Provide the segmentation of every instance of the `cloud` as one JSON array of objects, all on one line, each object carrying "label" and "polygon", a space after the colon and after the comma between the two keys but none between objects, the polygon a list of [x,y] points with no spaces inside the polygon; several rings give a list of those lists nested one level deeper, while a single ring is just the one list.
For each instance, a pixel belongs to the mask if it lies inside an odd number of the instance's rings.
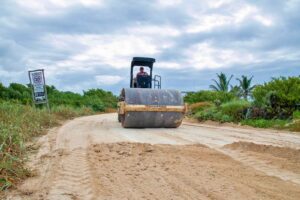
[{"label": "cloud", "polygon": [[154,57],[157,61],[154,66],[154,72],[163,76],[163,87],[184,90],[195,90],[207,87],[215,74],[221,72],[254,75],[257,82],[263,82],[269,80],[270,76],[291,75],[299,75],[296,64],[300,62],[300,0],[283,1],[277,0],[263,0],[259,1],[239,0],[221,0],[213,1],[185,0],[128,1],[108,0],[47,0],[39,1],[3,0],[0,9],[0,81],[6,84],[13,81],[27,83],[27,69],[45,68],[47,83],[56,85],[60,89],[81,91],[89,88],[100,87],[117,93],[123,87],[128,87],[130,63],[133,56],[147,56]]},{"label": "cloud", "polygon": [[[49,41],[53,47],[59,50],[64,49],[72,54],[65,59],[57,62],[57,68],[68,68],[76,65],[77,69],[86,69],[99,65],[105,65],[109,67],[116,68],[124,68],[128,63],[131,57],[135,56],[136,52],[139,52],[139,54],[152,56],[156,54],[164,47],[163,45],[160,47],[153,42],[151,38],[147,37],[136,37],[132,35],[117,35],[119,34],[111,35],[98,35],[82,34],[80,35],[56,35],[46,36],[45,40]],[[74,46],[79,48],[76,52],[72,52]]]},{"label": "cloud", "polygon": [[118,83],[123,80],[123,77],[118,76],[106,75],[99,75],[95,76],[95,77],[97,84],[101,86],[102,85],[114,85]]},{"label": "cloud", "polygon": [[26,59],[27,61],[26,54],[26,49],[14,41],[12,40],[4,40],[0,38],[0,69],[13,72],[14,71],[19,71],[24,69],[24,66],[26,69]]},{"label": "cloud", "polygon": [[192,66],[197,69],[209,69],[224,68],[224,66],[230,66],[236,64],[238,64],[255,63],[255,59],[253,55],[249,53],[245,52],[236,51],[231,49],[221,49],[212,47],[210,44],[206,43],[199,43],[201,44],[196,44],[191,47],[191,48],[187,50],[186,55],[189,56],[189,60],[187,61],[189,66]]},{"label": "cloud", "polygon": [[65,11],[65,9],[76,6],[91,7],[97,7],[102,6],[104,2],[101,0],[42,0],[44,1],[28,0],[25,1],[21,0],[16,0],[16,4],[27,11],[37,15],[53,15],[60,14]]},{"label": "cloud", "polygon": [[159,5],[164,7],[165,5],[165,7],[172,6],[178,6],[178,4],[182,3],[182,0],[157,0],[157,2]]}]

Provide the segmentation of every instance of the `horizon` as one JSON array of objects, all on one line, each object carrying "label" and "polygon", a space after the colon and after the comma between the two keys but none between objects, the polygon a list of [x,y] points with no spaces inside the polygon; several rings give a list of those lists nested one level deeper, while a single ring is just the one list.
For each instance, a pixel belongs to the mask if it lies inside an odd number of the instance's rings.
[{"label": "horizon", "polygon": [[[82,95],[83,95],[84,92],[94,89],[100,89],[104,90],[108,92],[112,92],[113,94],[114,95],[119,95],[119,94],[122,88],[121,87],[120,91],[117,91],[117,93],[114,93],[113,91],[104,89],[102,88],[97,87],[93,88],[86,88],[85,90],[79,91],[66,90],[62,90],[56,87],[56,85],[51,85],[46,83],[46,85],[50,87],[53,86],[58,90],[62,92],[69,92],[76,93]],[[300,75],[296,76],[285,76],[271,77],[270,80],[264,81],[263,83],[255,84],[251,84],[256,86],[258,85],[262,85],[271,81],[272,79],[277,78],[286,77],[284,78],[293,77],[300,77]],[[197,91],[180,90],[181,93],[197,92],[204,91],[215,91],[209,87],[205,89],[195,90]],[[26,83],[15,82],[11,82],[6,84],[3,84],[1,81],[0,84],[1,84],[6,87],[10,87],[8,86],[13,83],[20,84],[27,86],[31,83],[30,82]],[[238,86],[237,82],[236,84],[231,84],[228,86],[235,87],[233,86]],[[213,80],[209,85],[213,85],[214,84]],[[232,78],[235,78],[234,74]],[[230,92],[230,91],[231,90],[227,91]],[[125,86],[124,88],[126,88]]]},{"label": "horizon", "polygon": [[272,77],[289,76],[299,76],[300,72],[300,25],[300,0],[276,1],[266,0],[262,1],[230,0],[207,1],[183,0],[130,1],[76,0],[77,1],[50,0],[38,1],[4,0],[0,8],[0,82],[6,85],[13,82],[24,84],[29,84],[27,71],[41,68],[45,69],[45,76],[47,85],[53,85],[58,89],[64,91],[70,91],[82,94],[83,90],[100,88],[118,94],[122,87],[129,87],[129,75],[131,58],[137,56],[154,57],[156,61],[153,72],[162,76],[162,89],[177,89],[181,91],[189,91],[208,90],[217,73],[224,72],[227,76],[234,75],[231,84],[236,85],[236,79],[242,75],[253,76],[253,84],[261,84],[270,81]]}]

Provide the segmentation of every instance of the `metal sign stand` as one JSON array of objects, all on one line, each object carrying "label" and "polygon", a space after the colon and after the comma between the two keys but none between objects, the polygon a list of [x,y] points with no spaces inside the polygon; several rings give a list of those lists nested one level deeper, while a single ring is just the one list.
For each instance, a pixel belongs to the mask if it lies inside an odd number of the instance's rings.
[{"label": "metal sign stand", "polygon": [[47,92],[45,78],[44,73],[44,69],[37,69],[39,70],[34,70],[28,71],[28,75],[29,77],[30,83],[32,90],[32,96],[33,104],[36,108],[36,105],[41,104],[46,104],[48,112],[50,113],[50,109]]}]

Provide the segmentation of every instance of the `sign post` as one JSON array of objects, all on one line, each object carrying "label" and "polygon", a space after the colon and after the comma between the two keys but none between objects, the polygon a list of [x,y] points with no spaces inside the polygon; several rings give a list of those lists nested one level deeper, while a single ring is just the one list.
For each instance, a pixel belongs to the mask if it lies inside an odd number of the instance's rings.
[{"label": "sign post", "polygon": [[34,105],[41,104],[46,104],[47,106],[48,111],[50,112],[48,99],[45,81],[44,70],[45,69],[40,69],[36,70],[28,71],[29,78],[31,87],[32,87],[32,93],[33,103]]}]

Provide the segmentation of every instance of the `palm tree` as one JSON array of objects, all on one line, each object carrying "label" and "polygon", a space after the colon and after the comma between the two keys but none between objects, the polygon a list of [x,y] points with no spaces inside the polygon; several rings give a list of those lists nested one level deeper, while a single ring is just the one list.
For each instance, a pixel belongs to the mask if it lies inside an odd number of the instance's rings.
[{"label": "palm tree", "polygon": [[232,74],[228,80],[227,77],[224,73],[221,72],[220,74],[217,74],[218,80],[217,82],[214,78],[213,80],[215,83],[215,85],[210,85],[209,87],[214,90],[217,91],[222,91],[227,92],[229,88],[229,84],[233,76]]},{"label": "palm tree", "polygon": [[240,92],[241,91],[239,86],[235,86],[237,85],[233,86],[231,84],[230,88],[231,86],[230,93],[231,93],[235,96],[239,98],[240,98],[241,95]]},{"label": "palm tree", "polygon": [[251,95],[253,88],[254,90],[255,85],[253,86],[251,86],[251,81],[252,83],[253,76],[250,78],[249,78],[246,76],[242,75],[241,79],[237,78],[238,82],[239,82],[240,94],[246,101],[249,98],[247,97]]}]

